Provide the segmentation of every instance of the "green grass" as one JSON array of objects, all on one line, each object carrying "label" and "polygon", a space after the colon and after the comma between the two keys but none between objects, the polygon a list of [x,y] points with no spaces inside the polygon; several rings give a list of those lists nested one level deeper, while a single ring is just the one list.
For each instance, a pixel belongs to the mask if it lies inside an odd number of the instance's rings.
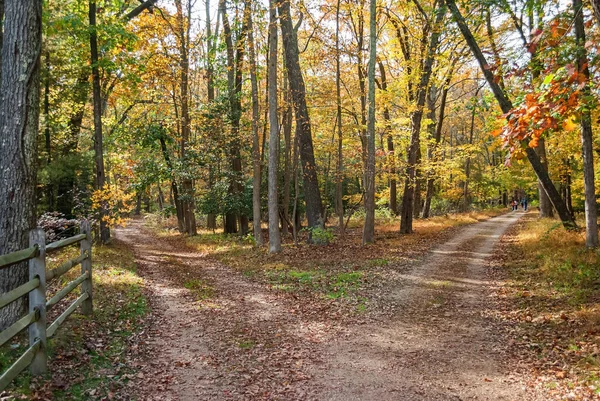
[{"label": "green grass", "polygon": [[314,292],[327,299],[353,298],[360,287],[361,280],[364,278],[364,272],[360,271],[342,272],[330,272],[325,269],[313,270],[299,270],[289,269],[287,270],[269,270],[265,271],[265,276],[273,289],[289,292],[296,292],[309,291]]},{"label": "green grass", "polygon": [[198,301],[206,300],[213,297],[214,293],[214,288],[205,281],[200,279],[190,279],[185,282],[184,285],[185,288],[191,291],[195,294]]}]

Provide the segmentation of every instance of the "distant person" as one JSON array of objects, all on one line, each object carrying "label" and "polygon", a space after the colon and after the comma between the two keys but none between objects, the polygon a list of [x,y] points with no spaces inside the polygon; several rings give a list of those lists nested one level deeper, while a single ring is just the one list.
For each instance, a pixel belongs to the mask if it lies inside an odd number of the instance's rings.
[{"label": "distant person", "polygon": [[521,202],[524,212],[527,212],[528,208],[528,201],[527,196],[524,196],[521,201]]},{"label": "distant person", "polygon": [[517,200],[513,198],[512,202],[511,200],[512,211],[516,211],[518,207],[518,203]]}]

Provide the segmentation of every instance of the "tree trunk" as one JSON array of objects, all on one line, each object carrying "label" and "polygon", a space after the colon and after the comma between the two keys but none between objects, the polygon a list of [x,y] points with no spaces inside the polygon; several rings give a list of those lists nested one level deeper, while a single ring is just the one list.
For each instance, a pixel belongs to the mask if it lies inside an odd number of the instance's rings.
[{"label": "tree trunk", "polygon": [[[253,164],[253,193],[252,197],[253,207],[253,233],[256,246],[263,246],[263,238],[261,228],[261,160],[258,126],[260,117],[259,112],[258,83],[257,83],[256,60],[252,16],[250,13],[248,21],[248,41],[252,100],[252,122],[253,144],[252,152]],[[247,3],[245,7],[250,7]]]},{"label": "tree trunk", "polygon": [[[384,134],[386,135],[388,156],[389,172],[389,207],[393,215],[397,215],[397,190],[396,167],[396,161],[393,137],[391,127],[391,119],[389,109],[386,104],[383,111],[384,125],[385,123]],[[383,63],[379,60],[379,67],[381,83],[381,90],[386,93],[388,89],[387,82],[387,77]]]},{"label": "tree trunk", "polygon": [[[462,34],[479,64],[481,70],[504,114],[508,114],[513,107],[511,102],[496,82],[495,77],[491,69],[466,23],[462,15],[458,9],[454,0],[445,0]],[[555,209],[556,209],[563,224],[567,228],[573,228],[577,225],[569,213],[553,183],[534,149],[529,147],[524,143],[527,157],[544,189]]]},{"label": "tree trunk", "polygon": [[365,174],[365,219],[362,242],[363,244],[373,243],[375,239],[375,138],[376,134],[375,129],[375,76],[376,54],[377,25],[376,16],[376,6],[377,0],[370,0],[370,24],[369,47],[370,51],[368,67],[368,109],[367,146],[367,156]]},{"label": "tree trunk", "polygon": [[287,77],[285,76],[283,81],[283,85],[285,104],[282,121],[282,129],[284,137],[285,150],[284,151],[284,176],[283,199],[283,206],[282,210],[284,222],[282,226],[282,234],[286,236],[289,232],[288,227],[290,224],[290,212],[289,210],[291,198],[290,192],[291,190],[292,174],[293,172],[291,167],[292,135],[293,112],[292,105],[291,94],[289,90]]},{"label": "tree trunk", "polygon": [[340,6],[341,0],[337,0],[336,9],[336,34],[335,38],[336,58],[336,97],[337,138],[337,153],[336,176],[335,205],[335,209],[338,219],[338,226],[341,234],[343,235],[344,231],[344,216],[343,193],[343,145],[342,113],[341,94],[340,50],[339,35]]},{"label": "tree trunk", "polygon": [[[29,247],[29,231],[36,226],[36,198],[35,194],[37,171],[37,140],[39,116],[40,80],[40,56],[42,36],[42,2],[37,0],[7,0],[6,5],[4,23],[4,45],[1,52],[2,58],[0,88],[0,165],[0,256]],[[21,263],[11,267],[0,270],[0,293],[4,294],[27,281],[28,274],[27,263]],[[25,310],[25,299],[23,297],[0,310],[0,330],[4,329],[18,319]]]},{"label": "tree trunk", "polygon": [[[90,45],[92,73],[93,105],[94,121],[94,144],[96,177],[95,184],[97,192],[103,190],[106,182],[103,151],[102,102],[100,78],[96,18],[96,1],[89,1]],[[108,243],[110,239],[110,230],[105,219],[108,215],[108,208],[107,201],[101,199],[99,220],[100,240],[102,244]]]},{"label": "tree trunk", "polygon": [[[176,11],[177,31],[179,50],[180,84],[181,116],[181,157],[184,168],[189,168],[189,164],[187,160],[187,147],[190,141],[191,119],[189,112],[189,54],[190,32],[190,22],[186,27],[182,4],[182,0],[175,0]],[[186,174],[182,182],[182,191],[181,200],[184,219],[184,229],[186,234],[191,235],[197,235],[195,212],[195,192],[193,180]],[[187,18],[189,19],[191,10],[191,6],[188,2]]]},{"label": "tree trunk", "polygon": [[[462,208],[463,212],[468,211],[470,203],[469,189],[469,185],[471,166],[471,157],[467,154],[465,165],[465,178],[463,190],[463,203]],[[473,142],[474,132],[475,117],[477,109],[479,87],[475,93],[473,104],[473,107],[471,115],[470,128],[468,144],[472,145]]]},{"label": "tree trunk", "polygon": [[269,80],[269,99],[268,103],[269,111],[269,143],[268,176],[268,204],[269,246],[269,253],[277,253],[281,252],[281,238],[279,228],[278,180],[279,140],[278,95],[277,90],[277,68],[278,56],[277,52],[278,48],[276,4],[274,0],[270,0],[269,7],[269,44],[268,42],[269,52],[268,70]]},{"label": "tree trunk", "polygon": [[[553,217],[554,213],[552,204],[542,185],[540,180],[538,180],[537,185],[538,189],[539,203],[539,217]],[[535,150],[546,173],[548,172],[548,167],[546,153],[545,142],[545,138],[539,138],[538,145]]]},{"label": "tree trunk", "polygon": [[423,69],[417,91],[416,98],[417,102],[415,111],[411,113],[411,140],[408,152],[406,178],[401,210],[401,216],[400,233],[412,233],[413,229],[414,197],[416,172],[416,165],[420,144],[420,132],[423,113],[429,81],[431,76],[434,59],[439,41],[440,33],[440,26],[445,14],[445,8],[443,8],[437,10],[434,25],[433,31],[429,39],[429,44],[426,58],[423,64]]},{"label": "tree trunk", "polygon": [[[207,66],[206,70],[207,92],[207,99],[208,103],[212,103],[215,98],[214,75],[214,70],[213,63],[215,55],[215,40],[212,36],[210,13],[210,0],[205,0],[206,22],[206,26]],[[216,228],[216,214],[210,212],[207,216],[207,228],[214,231]],[[209,181],[208,183],[210,190],[214,184],[213,175],[214,175],[212,164],[209,168]]]},{"label": "tree trunk", "polygon": [[299,60],[298,40],[292,24],[289,0],[282,0],[278,6],[283,45],[285,53],[285,62],[288,73],[288,78],[294,106],[299,144],[299,151],[302,167],[307,220],[310,228],[324,226],[321,214],[322,204],[318,183],[311,131],[311,125],[306,102],[306,91]]},{"label": "tree trunk", "polygon": [[[250,3],[246,3],[244,10],[243,20],[240,34],[234,48],[231,27],[229,23],[227,11],[227,4],[226,0],[221,0],[220,4],[226,46],[227,60],[228,95],[229,95],[231,134],[231,143],[229,147],[229,151],[232,174],[232,181],[230,187],[230,192],[235,197],[242,197],[243,187],[242,163],[241,156],[240,126],[241,112],[242,70],[245,48],[244,43],[248,26],[248,19],[250,11]],[[240,230],[242,235],[246,234],[248,218],[240,213],[230,213],[226,214],[226,233],[233,233],[237,232],[236,219],[239,220]]]},{"label": "tree trunk", "polygon": [[[583,162],[584,185],[585,199],[586,237],[586,247],[591,248],[598,247],[599,243],[598,232],[598,220],[595,190],[595,181],[592,126],[591,113],[589,107],[585,107],[582,111],[580,120]],[[573,0],[574,22],[577,50],[577,63],[579,72],[585,79],[585,86],[582,91],[582,98],[587,99],[591,97],[590,82],[590,73],[588,67],[588,61],[587,52],[585,47],[586,41],[583,17],[583,6],[581,0]]]}]

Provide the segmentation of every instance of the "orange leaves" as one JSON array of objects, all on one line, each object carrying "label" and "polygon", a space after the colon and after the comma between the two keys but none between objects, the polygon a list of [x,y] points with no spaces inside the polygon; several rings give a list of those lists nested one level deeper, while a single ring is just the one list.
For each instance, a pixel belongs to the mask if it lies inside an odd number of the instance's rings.
[{"label": "orange leaves", "polygon": [[503,117],[507,120],[503,129],[493,131],[492,135],[501,137],[505,147],[509,149],[511,156],[518,159],[523,152],[523,143],[530,147],[537,147],[540,137],[559,130],[570,132],[576,129],[577,125],[573,117],[579,111],[581,99],[581,74],[574,65],[567,65],[555,74],[551,74],[544,80],[540,90],[530,92],[525,95],[520,104]]}]

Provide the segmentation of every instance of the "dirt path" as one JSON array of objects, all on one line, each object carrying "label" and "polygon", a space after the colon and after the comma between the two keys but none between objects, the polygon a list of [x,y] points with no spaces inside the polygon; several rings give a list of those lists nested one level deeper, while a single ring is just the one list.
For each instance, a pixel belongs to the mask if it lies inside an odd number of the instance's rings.
[{"label": "dirt path", "polygon": [[[390,312],[384,317],[363,325],[342,325],[330,316],[333,311],[325,307],[320,311],[306,306],[289,294],[278,294],[232,270],[172,241],[150,237],[138,221],[117,232],[117,238],[132,246],[138,260],[140,274],[145,278],[153,310],[152,329],[143,334],[147,341],[137,359],[141,373],[133,382],[132,388],[142,387],[137,396],[145,400],[227,400],[231,399],[330,400],[529,400],[545,399],[529,392],[526,374],[507,364],[509,351],[502,336],[502,326],[491,317],[493,286],[486,273],[489,259],[502,233],[521,216],[515,212],[464,228],[449,241],[438,247],[422,261],[409,266],[390,266],[390,276],[394,277],[385,288],[382,302],[393,306]],[[201,283],[210,289],[210,302],[196,303],[198,293],[183,288],[183,283]]]}]

